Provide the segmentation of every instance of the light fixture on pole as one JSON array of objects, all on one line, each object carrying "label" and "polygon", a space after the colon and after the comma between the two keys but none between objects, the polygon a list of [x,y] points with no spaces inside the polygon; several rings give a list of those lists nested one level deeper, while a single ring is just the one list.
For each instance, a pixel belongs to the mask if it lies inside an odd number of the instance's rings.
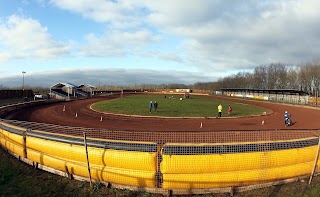
[{"label": "light fixture on pole", "polygon": [[24,74],[27,72],[23,71],[22,70],[23,78],[22,89],[24,92]]}]

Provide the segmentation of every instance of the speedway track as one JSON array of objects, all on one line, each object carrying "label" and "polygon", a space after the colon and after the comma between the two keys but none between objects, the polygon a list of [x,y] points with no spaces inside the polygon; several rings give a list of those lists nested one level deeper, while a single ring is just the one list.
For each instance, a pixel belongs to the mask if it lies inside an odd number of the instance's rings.
[{"label": "speedway track", "polygon": [[[27,124],[29,128],[59,133],[81,136],[85,130],[89,136],[106,139],[163,142],[205,143],[247,142],[252,141],[279,140],[283,140],[318,136],[319,132],[320,124],[317,119],[320,115],[320,110],[312,107],[291,105],[240,99],[224,97],[209,96],[213,99],[229,100],[267,108],[273,112],[267,115],[247,117],[231,118],[226,117],[221,119],[211,118],[170,118],[121,116],[110,114],[104,114],[93,111],[89,107],[96,102],[116,98],[116,96],[112,97],[103,97],[60,103],[23,110],[12,115],[11,119],[28,122],[15,123],[18,125]],[[293,116],[293,125],[287,128],[284,125],[283,111],[287,111]],[[213,114],[216,114],[216,106],[213,106]],[[104,121],[99,121],[102,115]],[[199,127],[202,122],[203,128]],[[65,111],[62,110],[65,105]],[[74,116],[77,112],[77,117]],[[31,124],[29,122],[36,122]]]}]

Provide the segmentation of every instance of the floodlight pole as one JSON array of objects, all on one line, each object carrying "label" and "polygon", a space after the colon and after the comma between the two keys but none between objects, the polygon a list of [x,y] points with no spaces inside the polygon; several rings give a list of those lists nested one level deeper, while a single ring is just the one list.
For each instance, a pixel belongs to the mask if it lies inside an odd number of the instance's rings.
[{"label": "floodlight pole", "polygon": [[27,72],[23,71],[22,70],[23,78],[22,89],[24,92],[24,74]]},{"label": "floodlight pole", "polygon": [[22,86],[22,97],[24,97],[25,96],[24,91],[24,74],[27,72],[23,71],[22,72],[23,77]]}]

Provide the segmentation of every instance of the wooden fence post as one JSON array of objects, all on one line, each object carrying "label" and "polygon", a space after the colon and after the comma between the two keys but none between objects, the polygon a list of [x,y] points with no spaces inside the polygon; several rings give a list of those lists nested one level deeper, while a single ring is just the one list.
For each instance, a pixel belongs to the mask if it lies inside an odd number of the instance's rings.
[{"label": "wooden fence post", "polygon": [[88,172],[89,176],[90,186],[92,189],[92,182],[90,168],[89,160],[88,156],[88,152],[86,138],[86,134],[84,131],[83,135],[84,133],[84,143],[86,155],[86,157]]},{"label": "wooden fence post", "polygon": [[24,130],[26,131],[23,131],[23,154],[24,158],[27,158],[27,154],[26,139],[28,129]]},{"label": "wooden fence post", "polygon": [[157,159],[156,166],[157,164],[156,169],[156,186],[157,188],[161,188],[162,186],[162,175],[161,171],[160,166],[162,159],[162,149],[164,145],[163,143],[157,143]]},{"label": "wooden fence post", "polygon": [[320,146],[320,136],[319,138],[318,147],[314,163],[314,166],[311,173],[309,181],[309,186],[311,183],[312,179],[315,172],[315,168],[316,169],[319,156]]}]

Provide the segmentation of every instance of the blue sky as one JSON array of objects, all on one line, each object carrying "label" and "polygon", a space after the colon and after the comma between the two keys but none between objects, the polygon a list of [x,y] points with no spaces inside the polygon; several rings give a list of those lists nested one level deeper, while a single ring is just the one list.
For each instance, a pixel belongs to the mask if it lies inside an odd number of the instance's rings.
[{"label": "blue sky", "polygon": [[316,0],[264,0],[260,1],[252,0],[163,0],[159,1],[147,0],[37,0],[0,0],[0,86],[15,87],[21,86],[22,80],[22,71],[26,71],[25,78],[25,85],[48,87],[58,82],[68,82],[76,84],[117,84],[121,85],[134,84],[150,84],[177,83],[192,84],[196,82],[207,82],[242,71],[251,71],[254,67],[278,62],[295,65],[307,62],[319,57],[320,41],[320,2]]}]

